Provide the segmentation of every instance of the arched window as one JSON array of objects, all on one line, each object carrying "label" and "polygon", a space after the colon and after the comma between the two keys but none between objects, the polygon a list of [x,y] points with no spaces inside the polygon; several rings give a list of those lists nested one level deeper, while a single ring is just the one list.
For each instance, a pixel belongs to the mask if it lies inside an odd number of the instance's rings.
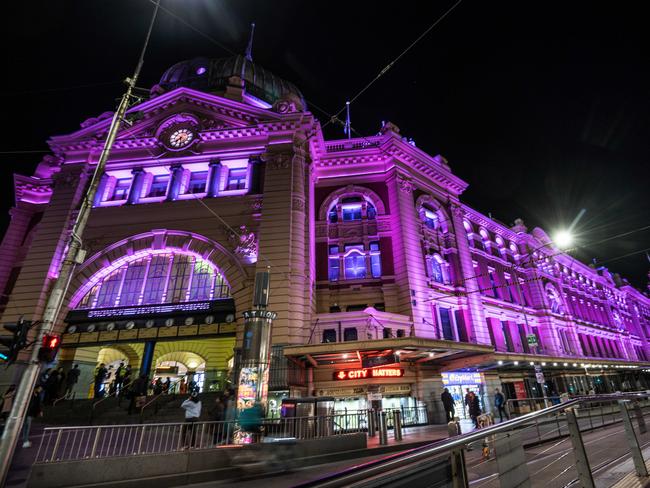
[{"label": "arched window", "polygon": [[489,236],[488,232],[484,229],[480,229],[479,232],[481,239],[483,249],[488,252],[490,251],[490,243]]},{"label": "arched window", "polygon": [[546,292],[549,303],[551,307],[551,312],[559,314],[564,314],[565,312],[564,305],[560,296],[556,289],[552,285],[548,284],[546,287]]},{"label": "arched window", "polygon": [[210,262],[196,254],[182,251],[160,250],[148,249],[126,256],[115,261],[109,266],[96,273],[91,279],[90,291],[81,299],[75,308],[82,309],[89,309],[150,304],[177,303],[217,299],[230,297],[230,287],[218,269]]},{"label": "arched window", "polygon": [[426,227],[434,230],[440,227],[440,218],[437,212],[434,211],[428,207],[423,205],[420,209],[419,214],[421,220]]},{"label": "arched window", "polygon": [[366,198],[361,196],[347,196],[336,199],[332,204],[327,213],[329,223],[360,221],[364,218],[372,220],[376,219],[377,215],[377,210],[375,205]]},{"label": "arched window", "polygon": [[444,284],[449,283],[447,264],[445,260],[438,254],[427,254],[426,259],[427,275],[435,282]]}]

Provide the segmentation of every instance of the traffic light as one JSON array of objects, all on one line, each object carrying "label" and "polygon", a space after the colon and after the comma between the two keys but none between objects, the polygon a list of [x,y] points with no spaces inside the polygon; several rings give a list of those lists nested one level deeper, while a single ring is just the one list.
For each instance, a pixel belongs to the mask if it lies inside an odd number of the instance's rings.
[{"label": "traffic light", "polygon": [[12,336],[0,336],[0,344],[8,350],[0,352],[0,359],[4,361],[8,364],[12,364],[18,358],[18,353],[28,345],[28,332],[33,322],[24,320],[21,316],[17,323],[3,324],[4,329],[11,332]]},{"label": "traffic light", "polygon": [[39,361],[46,363],[52,363],[56,358],[60,344],[60,337],[56,335],[52,335],[46,334],[43,338],[42,344],[38,354]]}]

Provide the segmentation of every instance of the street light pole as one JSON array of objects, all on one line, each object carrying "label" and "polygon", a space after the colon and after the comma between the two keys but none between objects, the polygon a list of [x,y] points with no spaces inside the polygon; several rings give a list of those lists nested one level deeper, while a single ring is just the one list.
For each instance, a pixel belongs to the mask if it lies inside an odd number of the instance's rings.
[{"label": "street light pole", "polygon": [[132,93],[142,68],[145,54],[159,8],[160,0],[158,0],[151,18],[144,44],[133,76],[125,80],[127,88],[112,119],[110,128],[88,189],[80,207],[67,243],[68,250],[60,266],[58,276],[48,297],[39,330],[35,339],[28,364],[21,378],[13,406],[0,439],[0,486],[4,486],[18,440],[20,430],[32,397],[32,393],[41,368],[38,358],[39,347],[45,334],[50,333],[55,325],[58,314],[63,304],[66,292],[76,265],[83,261],[83,252],[81,252],[82,238],[102,175],[121,124],[129,105]]}]

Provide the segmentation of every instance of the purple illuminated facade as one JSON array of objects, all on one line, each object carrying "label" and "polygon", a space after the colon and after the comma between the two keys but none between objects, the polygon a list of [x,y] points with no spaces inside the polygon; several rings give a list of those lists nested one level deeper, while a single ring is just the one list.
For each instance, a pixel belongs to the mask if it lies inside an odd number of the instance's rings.
[{"label": "purple illuminated facade", "polygon": [[[376,137],[324,141],[318,120],[309,112],[297,88],[244,58],[236,57],[218,60],[197,59],[174,65],[151,91],[151,98],[129,109],[131,124],[121,130],[101,182],[83,244],[88,254],[72,280],[59,327],[64,336],[63,360],[77,360],[79,350],[104,344],[147,344],[174,341],[182,351],[184,340],[207,341],[242,333],[241,313],[250,307],[254,272],[271,267],[271,310],[279,314],[273,325],[273,358],[269,390],[284,395],[328,395],[336,397],[340,408],[366,408],[368,393],[382,393],[381,406],[425,406],[435,419],[444,372],[470,371],[487,405],[494,385],[503,387],[509,395],[541,396],[543,388],[535,383],[531,363],[544,367],[547,394],[593,390],[610,391],[647,387],[643,370],[650,358],[650,298],[603,268],[589,267],[557,249],[542,229],[528,230],[520,219],[510,228],[465,205],[460,197],[469,184],[454,175],[445,158],[424,153],[387,121]],[[110,113],[85,121],[79,131],[49,140],[53,155],[44,158],[33,176],[15,176],[16,204],[0,252],[3,322],[24,314],[37,320],[58,265],[71,219],[84,191],[110,121]],[[360,368],[367,358],[387,357],[396,353],[407,371],[403,377],[343,383],[332,381],[332,370]],[[192,307],[155,319],[155,305],[211,303],[224,313],[192,315]],[[128,318],[93,322],[93,310],[134,308]],[[231,338],[231,376],[237,368],[237,337]],[[71,320],[82,312],[85,320]]]}]

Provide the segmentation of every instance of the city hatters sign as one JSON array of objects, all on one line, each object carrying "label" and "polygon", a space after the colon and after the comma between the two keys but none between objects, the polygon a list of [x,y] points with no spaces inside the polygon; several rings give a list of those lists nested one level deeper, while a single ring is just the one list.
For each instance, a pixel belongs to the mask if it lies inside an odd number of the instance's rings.
[{"label": "city hatters sign", "polygon": [[367,379],[378,378],[389,378],[404,377],[404,369],[392,367],[385,367],[383,368],[367,368],[347,370],[338,370],[333,373],[333,379],[338,381]]}]

